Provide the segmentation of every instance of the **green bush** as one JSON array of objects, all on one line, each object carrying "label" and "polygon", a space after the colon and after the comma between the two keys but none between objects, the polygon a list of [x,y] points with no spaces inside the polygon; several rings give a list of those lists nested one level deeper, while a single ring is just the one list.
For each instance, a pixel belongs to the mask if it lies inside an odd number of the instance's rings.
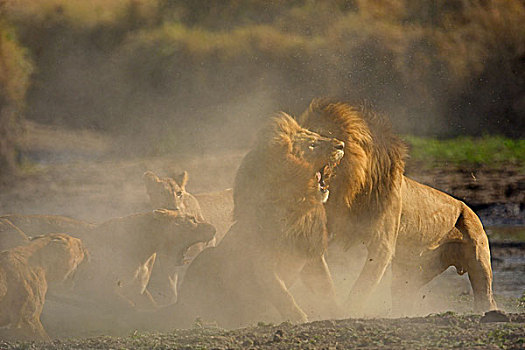
[{"label": "green bush", "polygon": [[0,7],[0,177],[13,172],[16,167],[16,152],[18,137],[21,130],[21,114],[24,107],[24,100],[29,81],[29,77],[31,70],[31,64],[27,57],[26,52],[17,42],[15,33],[12,27],[8,25],[2,15],[2,10]]},{"label": "green bush", "polygon": [[464,136],[455,138],[441,140],[433,138],[426,138],[411,136],[404,137],[410,146],[410,159],[417,162],[421,162],[431,165],[441,165],[445,163],[462,166],[468,165],[473,166],[478,166],[482,165],[490,167],[496,167],[502,164],[514,164],[521,167],[525,167],[525,139],[520,139],[516,140],[502,137],[485,135],[485,136],[478,138]]},{"label": "green bush", "polygon": [[463,10],[463,25],[444,28],[440,44],[443,54],[455,75],[451,75],[454,82],[445,113],[448,122],[456,127],[455,134],[463,134],[480,135],[487,132],[523,138],[525,127],[525,27],[523,23],[525,16],[525,3],[518,1],[495,0],[487,2],[475,2]]},{"label": "green bush", "polygon": [[[349,100],[366,99],[390,116],[397,131],[422,135],[445,136],[492,133],[521,138],[525,129],[524,75],[525,5],[521,0],[452,0],[447,2],[394,0],[367,1],[363,0],[226,1],[134,0],[43,0],[38,2],[23,0],[10,7],[9,17],[17,26],[22,43],[30,49],[36,68],[27,100],[29,118],[42,121],[97,128],[127,135],[134,141],[145,137],[151,143],[160,138],[182,144],[197,140],[235,136],[241,124],[254,129],[267,113],[280,109],[299,114],[313,97],[330,96]],[[241,133],[241,144],[249,139],[250,133]]]}]

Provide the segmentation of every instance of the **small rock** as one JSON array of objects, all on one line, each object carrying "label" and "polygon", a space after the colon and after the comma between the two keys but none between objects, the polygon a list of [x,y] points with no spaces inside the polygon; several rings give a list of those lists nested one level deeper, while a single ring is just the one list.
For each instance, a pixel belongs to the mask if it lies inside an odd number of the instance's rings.
[{"label": "small rock", "polygon": [[283,331],[281,330],[277,330],[274,335],[273,340],[275,342],[280,342],[282,339],[283,335]]},{"label": "small rock", "polygon": [[503,311],[499,310],[493,310],[485,313],[483,317],[480,320],[481,323],[506,322],[510,322],[509,318]]},{"label": "small rock", "polygon": [[242,343],[243,348],[244,347],[249,347],[255,344],[254,343],[252,340],[248,339],[246,340]]}]

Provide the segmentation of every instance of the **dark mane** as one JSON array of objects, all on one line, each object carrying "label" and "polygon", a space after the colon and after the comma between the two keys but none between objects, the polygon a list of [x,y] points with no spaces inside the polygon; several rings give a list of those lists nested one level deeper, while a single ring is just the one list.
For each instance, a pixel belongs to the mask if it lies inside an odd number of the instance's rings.
[{"label": "dark mane", "polygon": [[335,197],[350,207],[356,216],[376,216],[389,205],[391,196],[395,189],[399,185],[404,169],[406,150],[405,144],[393,133],[388,119],[376,112],[367,103],[361,103],[355,106],[346,103],[323,99],[315,99],[299,120],[308,128],[322,135],[335,137],[346,142],[345,156],[337,171],[341,178],[351,179],[349,183],[338,181],[337,175],[334,181],[334,192],[331,198]]},{"label": "dark mane", "polygon": [[303,159],[297,157],[292,154],[292,146],[294,135],[304,130],[296,121],[285,113],[281,113],[270,121],[259,134],[255,146],[244,158],[236,175],[234,186],[234,220],[242,224],[246,224],[256,232],[259,237],[282,247],[286,246],[310,254],[318,254],[320,249],[324,251],[326,244],[325,214],[323,205],[317,198],[317,183],[313,176],[313,166]]}]

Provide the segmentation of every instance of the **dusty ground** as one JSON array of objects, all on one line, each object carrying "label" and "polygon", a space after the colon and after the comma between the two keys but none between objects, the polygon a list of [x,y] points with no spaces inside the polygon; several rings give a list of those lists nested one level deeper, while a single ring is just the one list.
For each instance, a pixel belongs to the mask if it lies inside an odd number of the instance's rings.
[{"label": "dusty ground", "polygon": [[[480,323],[480,315],[441,313],[450,309],[470,313],[471,297],[466,276],[459,277],[451,270],[433,282],[441,288],[431,286],[420,294],[421,314],[440,312],[431,316],[396,319],[373,318],[315,322],[294,326],[289,324],[267,325],[229,331],[197,325],[192,329],[163,334],[144,333],[129,331],[125,337],[94,337],[81,339],[57,340],[50,344],[17,343],[11,344],[0,341],[0,349],[88,349],[188,348],[195,349],[258,348],[331,348],[335,349],[358,348],[450,348],[454,347],[487,349],[496,348],[521,349],[525,347],[525,328],[524,299],[518,300],[525,286],[525,250],[522,243],[515,243],[516,239],[523,239],[523,226],[525,222],[525,172],[514,167],[469,169],[425,168],[409,164],[407,172],[412,178],[440,189],[463,200],[476,209],[485,225],[515,225],[506,229],[496,226],[488,229],[493,245],[493,261],[495,272],[495,288],[499,305],[510,314],[511,323]],[[150,209],[142,181],[143,171],[152,170],[164,176],[187,170],[190,175],[188,190],[193,193],[224,189],[232,186],[234,175],[245,151],[217,151],[212,154],[173,154],[160,157],[119,157],[120,151],[109,138],[94,133],[66,131],[30,124],[23,151],[24,165],[18,177],[5,180],[0,186],[0,213],[59,214],[94,222]],[[339,288],[346,288],[351,282],[334,271]],[[387,307],[378,302],[377,315],[381,315]],[[385,297],[382,302],[387,305],[388,301]]]},{"label": "dusty ground", "polygon": [[376,319],[372,320],[356,319],[319,321],[295,326],[288,323],[277,325],[263,325],[230,331],[196,325],[193,329],[175,331],[168,333],[148,333],[134,332],[126,337],[97,337],[86,339],[55,340],[48,344],[33,344],[25,343],[11,344],[0,342],[0,349],[349,349],[353,348],[362,349],[437,349],[454,348],[477,349],[523,349],[525,342],[525,315],[509,314],[511,322],[501,323],[480,323],[481,316],[463,316],[451,313],[446,313],[424,317],[396,319]]}]

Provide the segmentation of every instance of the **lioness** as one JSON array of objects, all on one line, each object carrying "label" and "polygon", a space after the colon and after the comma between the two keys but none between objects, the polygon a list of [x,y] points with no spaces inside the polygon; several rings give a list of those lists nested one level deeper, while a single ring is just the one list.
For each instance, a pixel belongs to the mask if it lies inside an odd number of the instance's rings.
[{"label": "lioness", "polygon": [[186,186],[188,179],[188,174],[185,170],[182,174],[173,178],[166,177],[162,178],[148,170],[143,177],[145,186],[150,199],[150,203],[153,209],[161,208],[172,209],[178,209],[213,225],[216,229],[215,241],[211,242],[214,245],[218,244],[231,226],[233,222],[233,189],[227,189],[215,192],[192,194],[186,191]]},{"label": "lioness", "polygon": [[32,238],[27,244],[0,252],[0,327],[7,327],[0,331],[0,338],[4,339],[25,340],[50,340],[40,321],[40,317],[44,304],[49,282],[64,280],[72,274],[85,257],[85,250],[80,240],[64,234],[54,234]]},{"label": "lioness", "polygon": [[8,221],[18,229],[30,236],[44,235],[45,234],[63,232],[67,232],[68,234],[85,232],[87,230],[94,228],[94,224],[79,220],[64,216],[56,215],[35,215],[13,214],[9,214],[0,216],[0,221]]},{"label": "lioness", "polygon": [[381,279],[388,265],[392,262],[393,279],[392,283],[393,313],[408,313],[414,299],[411,295],[450,266],[455,266],[459,274],[468,273],[474,293],[476,310],[496,309],[492,293],[492,276],[488,238],[477,215],[462,202],[444,193],[416,182],[403,175],[404,169],[405,146],[390,130],[383,120],[369,110],[343,103],[324,100],[314,100],[299,119],[304,126],[322,135],[338,138],[345,142],[345,154],[338,169],[338,174],[330,184],[332,194],[326,204],[328,230],[335,235],[336,241],[347,247],[357,244],[365,244],[368,249],[368,257],[348,299],[350,311],[358,311]]},{"label": "lioness", "polygon": [[[188,248],[198,242],[207,242],[213,239],[215,231],[213,226],[206,223],[198,222],[193,216],[185,215],[177,211],[162,209],[109,220],[84,233],[81,237],[91,253],[91,263],[79,272],[77,290],[88,298],[98,299],[102,303],[117,305],[110,296],[114,295],[115,287],[124,281],[132,280],[137,268],[146,268],[149,274],[155,258],[148,263],[154,253],[157,259],[160,255],[174,267],[183,264],[185,254]],[[146,286],[139,284],[136,293],[125,293],[129,300],[133,294],[138,298],[131,303],[143,303],[142,296]],[[173,289],[166,274],[165,279],[167,293],[172,293]]]},{"label": "lioness", "polygon": [[[284,321],[303,322],[307,320],[307,316],[296,303],[288,288],[296,280],[302,268],[309,259],[323,263],[327,240],[323,202],[327,200],[329,192],[325,180],[343,155],[343,143],[335,139],[322,137],[299,126],[296,121],[282,112],[260,132],[255,146],[244,158],[236,176],[234,191],[235,208],[234,215],[235,223],[218,246],[204,250],[189,267],[179,292],[179,300],[174,308],[169,310],[178,321],[177,325],[186,326],[197,317],[210,321],[216,321],[223,327],[239,327],[260,319],[262,311],[271,306],[275,307]],[[321,285],[325,290],[319,291],[325,299],[333,300],[334,295],[330,277]]]},{"label": "lioness", "polygon": [[[165,177],[159,177],[151,171],[146,171],[143,176],[144,184],[150,199],[151,207],[155,209],[160,208],[175,209],[187,214],[195,216],[198,220],[207,222],[213,225],[216,230],[214,239],[206,243],[196,243],[187,250],[184,261],[189,264],[204,248],[214,246],[220,242],[233,222],[233,189],[216,192],[198,194],[194,195],[186,191],[186,185],[188,181],[188,173],[185,171],[173,178]],[[168,302],[165,294],[162,290],[166,282],[166,275],[170,275],[170,285],[174,279],[182,281],[185,269],[181,267],[174,276],[167,272],[171,264],[161,257],[158,261],[151,277],[149,288],[158,300],[165,299],[164,303]],[[168,296],[168,300],[174,300],[173,296]]]}]

